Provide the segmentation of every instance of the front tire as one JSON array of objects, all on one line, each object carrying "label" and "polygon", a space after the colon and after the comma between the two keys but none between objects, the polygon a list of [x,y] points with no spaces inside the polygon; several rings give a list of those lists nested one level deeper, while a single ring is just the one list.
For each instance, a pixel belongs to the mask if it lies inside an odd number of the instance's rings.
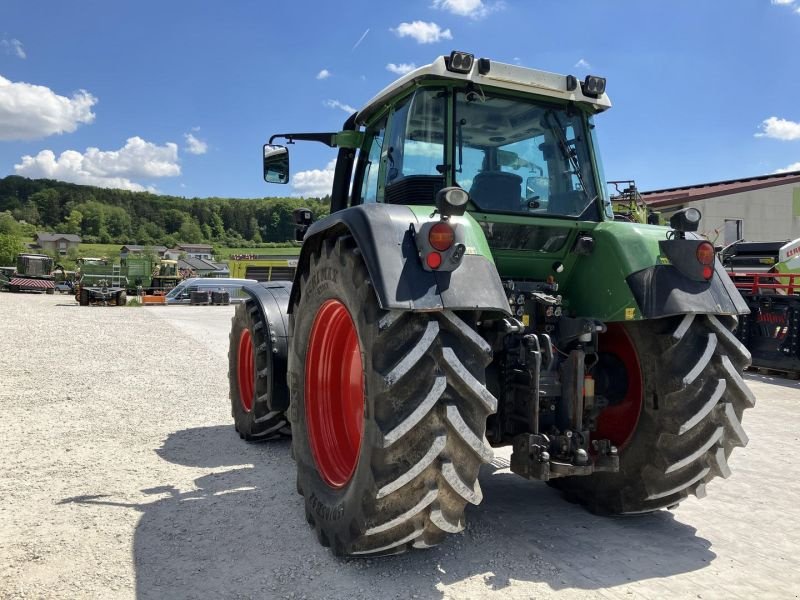
[{"label": "front tire", "polygon": [[284,411],[270,411],[269,406],[276,399],[280,405],[285,405],[285,399],[289,396],[285,378],[286,361],[273,354],[268,327],[255,300],[249,299],[237,306],[233,317],[229,343],[229,383],[231,407],[236,430],[241,438],[250,442],[264,441],[290,435],[290,430]]},{"label": "front tire", "polygon": [[462,317],[450,311],[423,313],[381,310],[360,253],[350,237],[325,240],[301,278],[299,300],[292,311],[293,337],[289,363],[293,449],[298,471],[298,489],[305,499],[306,518],[322,543],[338,555],[375,555],[399,553],[411,548],[426,548],[463,529],[465,504],[478,504],[483,498],[477,478],[481,464],[490,461],[493,454],[484,436],[487,416],[495,411],[497,402],[484,385],[484,370],[491,358],[491,348]]},{"label": "front tire", "polygon": [[[641,411],[630,435],[616,423],[600,420],[600,430],[605,429],[612,441],[620,446],[620,471],[616,473],[598,473],[585,477],[571,477],[552,480],[550,484],[564,492],[568,499],[582,503],[594,512],[605,514],[637,514],[675,506],[691,494],[700,498],[706,495],[706,484],[716,477],[727,478],[730,474],[727,460],[734,447],[747,445],[748,439],[741,425],[743,411],[754,406],[755,398],[740,375],[750,362],[750,354],[731,332],[737,318],[723,315],[689,315],[630,324],[623,328],[631,342],[640,366],[641,382]],[[624,421],[625,411],[617,411]],[[627,419],[634,414],[629,407]]]}]

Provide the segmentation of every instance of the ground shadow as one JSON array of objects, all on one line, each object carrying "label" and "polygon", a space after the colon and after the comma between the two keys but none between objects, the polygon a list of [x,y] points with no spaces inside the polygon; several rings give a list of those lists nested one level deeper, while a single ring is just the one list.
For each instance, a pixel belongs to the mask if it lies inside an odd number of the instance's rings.
[{"label": "ground shadow", "polygon": [[751,371],[746,371],[743,378],[747,381],[756,381],[761,383],[779,386],[794,389],[800,389],[800,380],[794,379],[787,376],[783,376],[772,374],[762,374]]},{"label": "ground shadow", "polygon": [[163,460],[193,468],[218,470],[196,478],[193,489],[177,489],[168,482],[142,491],[155,498],[138,506],[115,502],[113,497],[87,496],[64,500],[77,503],[133,506],[143,513],[135,532],[134,553],[137,598],[224,598],[235,597],[285,598],[442,598],[444,585],[456,596],[460,586],[473,586],[462,594],[467,597],[477,584],[485,591],[502,590],[514,582],[530,582],[553,589],[572,588],[592,590],[650,578],[659,578],[700,569],[715,558],[708,541],[667,512],[640,518],[614,519],[596,517],[571,504],[543,484],[527,482],[503,469],[501,462],[481,473],[484,503],[469,512],[466,532],[429,551],[371,560],[339,560],[318,544],[305,521],[301,499],[295,492],[294,469],[288,441],[256,445],[241,443],[230,425],[188,429],[171,434],[157,451]]}]

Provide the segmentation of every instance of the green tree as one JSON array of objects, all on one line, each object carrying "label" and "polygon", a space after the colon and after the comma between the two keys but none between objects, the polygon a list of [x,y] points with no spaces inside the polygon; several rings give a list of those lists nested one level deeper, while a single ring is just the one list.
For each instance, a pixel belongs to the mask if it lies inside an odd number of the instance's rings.
[{"label": "green tree", "polygon": [[18,236],[20,235],[21,229],[20,225],[9,210],[4,212],[0,212],[0,234],[4,234]]},{"label": "green tree", "polygon": [[132,221],[130,216],[123,208],[114,206],[106,208],[106,223],[108,228],[109,234],[119,242],[124,243],[130,237]]},{"label": "green tree", "polygon": [[60,195],[58,189],[47,188],[33,194],[29,198],[29,202],[35,204],[38,210],[42,225],[51,228],[56,227],[61,221],[61,208]]},{"label": "green tree", "polygon": [[186,220],[181,226],[178,233],[181,240],[186,243],[199,243],[203,241],[203,237],[202,232],[198,224],[192,220]]},{"label": "green tree", "polygon": [[0,265],[6,266],[15,264],[17,254],[24,252],[25,247],[21,239],[14,235],[0,234]]}]

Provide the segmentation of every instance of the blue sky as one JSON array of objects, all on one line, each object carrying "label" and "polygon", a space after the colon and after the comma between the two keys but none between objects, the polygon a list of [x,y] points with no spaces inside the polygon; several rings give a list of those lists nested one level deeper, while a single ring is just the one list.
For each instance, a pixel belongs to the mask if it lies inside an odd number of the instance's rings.
[{"label": "blue sky", "polygon": [[348,115],[348,107],[360,107],[407,65],[421,66],[456,48],[496,60],[582,77],[589,73],[606,76],[613,108],[596,120],[608,179],[636,179],[640,189],[652,189],[800,169],[800,79],[797,75],[800,33],[800,0],[675,0],[668,2],[633,0],[434,0],[319,2],[138,0],[134,2],[4,0],[0,9],[0,176],[18,174],[187,196],[257,197],[309,193],[327,189],[333,151],[315,143],[292,146],[293,186],[269,186],[261,180],[260,147],[275,131],[336,131]]}]

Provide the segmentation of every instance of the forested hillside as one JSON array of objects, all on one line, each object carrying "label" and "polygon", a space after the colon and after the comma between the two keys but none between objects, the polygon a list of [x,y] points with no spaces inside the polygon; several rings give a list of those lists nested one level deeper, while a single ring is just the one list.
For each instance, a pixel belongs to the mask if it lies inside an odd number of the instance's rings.
[{"label": "forested hillside", "polygon": [[79,234],[86,243],[135,243],[148,245],[159,244],[171,247],[180,242],[189,243],[212,242],[222,246],[238,247],[252,243],[283,242],[294,239],[293,209],[302,206],[309,207],[317,218],[329,213],[328,199],[302,200],[295,198],[240,199],[230,198],[188,198],[79,185],[44,179],[33,180],[17,176],[10,176],[0,179],[0,234],[4,223],[9,227],[15,220],[28,236],[37,230]]}]

